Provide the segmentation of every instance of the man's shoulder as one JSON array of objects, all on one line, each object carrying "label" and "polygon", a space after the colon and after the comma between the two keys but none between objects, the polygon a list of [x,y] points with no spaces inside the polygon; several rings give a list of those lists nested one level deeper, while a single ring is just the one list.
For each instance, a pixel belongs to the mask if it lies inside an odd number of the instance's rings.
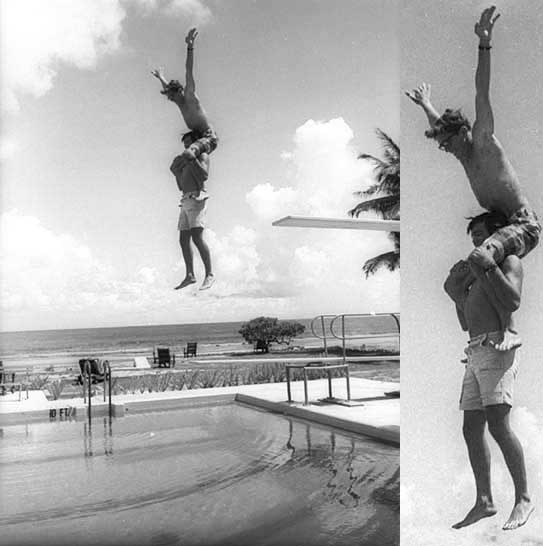
[{"label": "man's shoulder", "polygon": [[475,152],[479,152],[491,150],[503,153],[503,148],[496,136],[493,132],[487,132],[482,130],[478,131],[475,124],[472,133],[472,145]]}]

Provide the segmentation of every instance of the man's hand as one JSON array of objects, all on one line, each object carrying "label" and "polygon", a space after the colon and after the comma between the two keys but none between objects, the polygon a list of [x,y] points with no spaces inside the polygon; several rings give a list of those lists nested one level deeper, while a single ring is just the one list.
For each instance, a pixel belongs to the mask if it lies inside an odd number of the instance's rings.
[{"label": "man's hand", "polygon": [[431,86],[423,82],[419,87],[412,90],[411,92],[407,91],[404,93],[416,104],[422,106],[426,104],[430,104]]},{"label": "man's hand", "polygon": [[164,79],[164,75],[162,69],[163,68],[158,68],[153,70],[152,69],[151,74],[161,81]]},{"label": "man's hand", "polygon": [[485,9],[482,13],[479,21],[475,25],[475,33],[480,39],[481,43],[489,44],[492,37],[492,33],[493,27],[496,21],[500,17],[500,13],[494,16],[493,15],[496,9],[495,5]]},{"label": "man's hand", "polygon": [[196,159],[196,155],[194,151],[189,147],[183,151],[180,157],[184,158],[185,163],[187,161],[192,161]]},{"label": "man's hand", "polygon": [[194,46],[194,42],[198,34],[198,32],[196,28],[191,28],[188,33],[185,39],[185,41],[188,47],[191,48]]},{"label": "man's hand", "polygon": [[471,270],[474,275],[478,278],[484,277],[486,270],[496,265],[492,255],[488,250],[481,246],[476,248],[472,251],[468,257],[468,262]]}]

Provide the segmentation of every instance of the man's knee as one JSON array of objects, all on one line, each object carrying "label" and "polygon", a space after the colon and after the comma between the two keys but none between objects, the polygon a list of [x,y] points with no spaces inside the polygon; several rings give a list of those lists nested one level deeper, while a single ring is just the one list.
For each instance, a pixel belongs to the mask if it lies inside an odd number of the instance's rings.
[{"label": "man's knee", "polygon": [[192,238],[194,242],[198,242],[202,240],[203,234],[203,227],[193,227],[195,228],[191,228],[189,233]]},{"label": "man's knee", "polygon": [[486,416],[490,434],[497,440],[509,434],[510,433],[509,420],[509,415],[511,407],[507,404],[497,404],[495,405],[487,406],[486,411]]}]

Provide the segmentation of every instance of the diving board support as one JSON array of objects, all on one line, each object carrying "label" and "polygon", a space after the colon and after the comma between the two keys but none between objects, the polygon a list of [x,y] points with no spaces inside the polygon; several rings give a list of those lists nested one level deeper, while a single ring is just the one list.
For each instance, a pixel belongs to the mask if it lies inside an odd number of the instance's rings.
[{"label": "diving board support", "polygon": [[345,218],[311,217],[289,215],[272,222],[272,226],[283,227],[322,228],[343,229],[373,230],[374,231],[390,231],[400,232],[400,220],[382,220],[378,219],[372,220],[363,219]]}]

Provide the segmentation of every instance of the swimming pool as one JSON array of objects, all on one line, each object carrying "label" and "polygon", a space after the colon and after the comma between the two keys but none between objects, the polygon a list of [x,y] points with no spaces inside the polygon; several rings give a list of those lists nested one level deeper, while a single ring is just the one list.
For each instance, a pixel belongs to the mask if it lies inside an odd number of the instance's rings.
[{"label": "swimming pool", "polygon": [[232,403],[223,405],[129,415],[118,419],[94,418],[91,425],[85,421],[57,422],[14,425],[3,428],[0,446],[0,469],[3,487],[0,503],[0,544],[81,545],[253,545],[399,545],[399,449],[357,436],[352,436],[321,426]]}]

